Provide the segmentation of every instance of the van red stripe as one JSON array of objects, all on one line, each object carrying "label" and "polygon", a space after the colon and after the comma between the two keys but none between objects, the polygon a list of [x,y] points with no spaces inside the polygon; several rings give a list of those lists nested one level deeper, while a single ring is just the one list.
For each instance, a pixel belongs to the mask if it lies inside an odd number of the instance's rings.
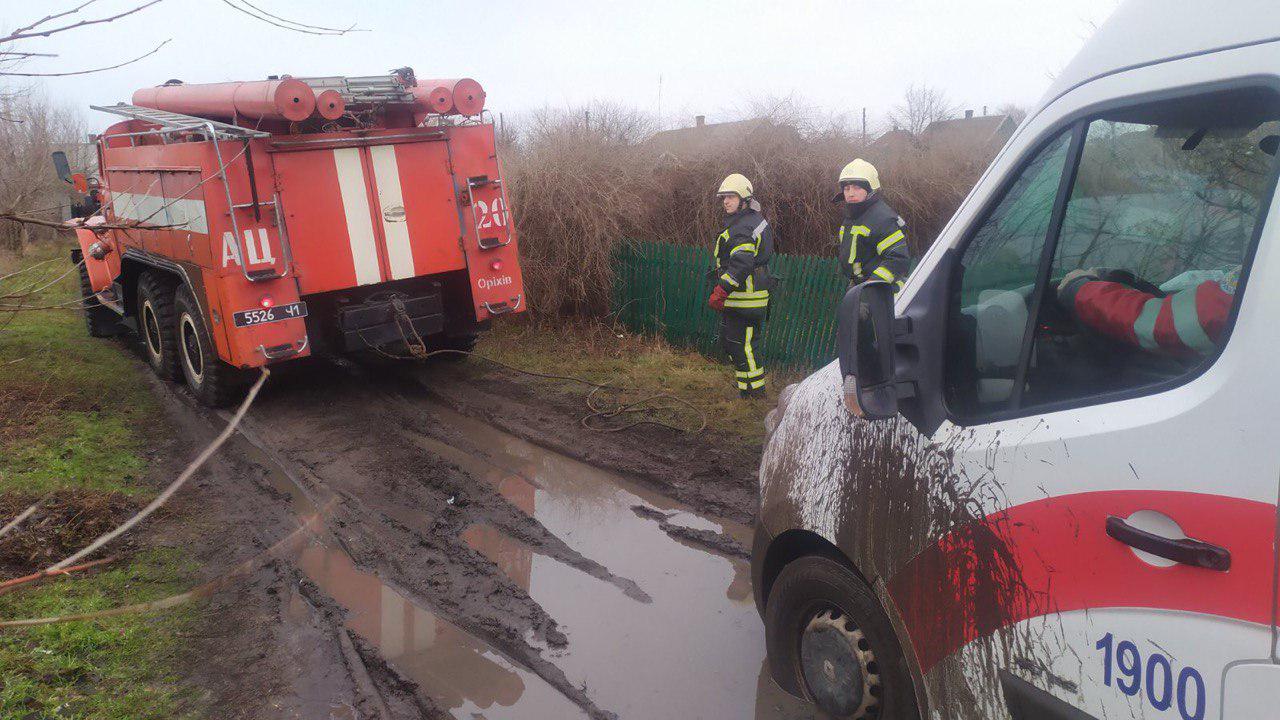
[{"label": "van red stripe", "polygon": [[[1151,608],[1199,613],[1271,625],[1269,581],[1273,572],[1277,505],[1217,495],[1173,491],[1129,490],[1073,494],[1021,504],[949,533],[934,546],[914,558],[890,579],[887,588],[903,619],[924,673],[969,642],[1021,621],[1051,613],[1094,608]],[[1160,569],[1138,559],[1130,548],[1105,534],[1107,516],[1127,517],[1137,510],[1154,510],[1175,519],[1187,536],[1227,548],[1233,559],[1228,573],[1180,565]],[[1017,585],[1000,572],[1017,564],[1025,592],[1010,591]]]}]

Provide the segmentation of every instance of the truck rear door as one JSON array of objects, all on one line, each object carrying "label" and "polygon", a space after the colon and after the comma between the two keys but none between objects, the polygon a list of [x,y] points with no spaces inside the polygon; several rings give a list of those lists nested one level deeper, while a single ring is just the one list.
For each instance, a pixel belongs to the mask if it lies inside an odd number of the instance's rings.
[{"label": "truck rear door", "polygon": [[272,143],[276,179],[302,294],[312,294],[462,269],[466,266],[458,240],[461,234],[446,146],[439,131],[424,129],[385,130],[357,138],[347,134],[313,135],[301,140],[283,139]]}]

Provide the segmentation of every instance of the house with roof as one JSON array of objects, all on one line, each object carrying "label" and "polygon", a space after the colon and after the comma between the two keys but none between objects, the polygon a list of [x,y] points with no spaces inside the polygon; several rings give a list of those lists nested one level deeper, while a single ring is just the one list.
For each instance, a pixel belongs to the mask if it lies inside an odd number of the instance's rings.
[{"label": "house with roof", "polygon": [[800,133],[792,126],[775,123],[765,117],[719,123],[707,123],[704,115],[698,115],[693,126],[657,132],[646,141],[646,145],[661,154],[684,158],[722,154],[737,148],[762,148],[803,143]]},{"label": "house with roof", "polygon": [[934,149],[983,152],[994,152],[1005,144],[1017,128],[1017,122],[1007,115],[987,115],[975,116],[973,110],[966,110],[963,117],[936,121],[929,124],[921,134],[919,140],[922,145]]}]

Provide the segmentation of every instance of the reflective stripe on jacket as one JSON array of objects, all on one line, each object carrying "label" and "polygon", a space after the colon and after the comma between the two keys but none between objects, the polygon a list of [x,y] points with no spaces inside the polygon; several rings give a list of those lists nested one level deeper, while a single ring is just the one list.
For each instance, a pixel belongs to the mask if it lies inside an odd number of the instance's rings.
[{"label": "reflective stripe on jacket", "polygon": [[877,192],[861,203],[845,205],[845,220],[839,228],[837,242],[838,246],[837,257],[843,273],[855,283],[876,279],[894,284],[897,291],[901,289],[911,268],[911,257],[904,229],[905,223],[890,206],[881,199]]},{"label": "reflective stripe on jacket", "polygon": [[1210,280],[1162,297],[1130,287],[1121,283],[1098,280],[1086,276],[1069,283],[1060,294],[1060,299],[1071,311],[1080,324],[1110,338],[1153,352],[1174,355],[1205,355],[1214,352],[1220,339],[1233,303],[1234,284],[1224,288],[1224,283]]},{"label": "reflective stripe on jacket", "polygon": [[717,238],[713,250],[717,265],[715,272],[716,282],[728,292],[724,307],[744,309],[768,307],[769,289],[772,283],[767,267],[773,253],[773,240],[772,229],[758,211],[748,207],[728,217],[725,228]]}]

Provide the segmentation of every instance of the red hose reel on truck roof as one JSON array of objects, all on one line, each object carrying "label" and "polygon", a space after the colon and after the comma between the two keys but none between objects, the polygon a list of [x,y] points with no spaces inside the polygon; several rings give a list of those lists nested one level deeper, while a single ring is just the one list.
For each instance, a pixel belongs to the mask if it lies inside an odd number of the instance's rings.
[{"label": "red hose reel on truck roof", "polygon": [[486,94],[479,82],[469,78],[418,80],[409,68],[396,74],[366,78],[331,77],[323,78],[283,78],[258,81],[193,84],[171,81],[160,86],[136,90],[132,98],[133,105],[171,112],[213,119],[302,122],[314,117],[331,121],[340,119],[349,107],[362,108],[383,105],[404,105],[411,110],[418,125],[431,116],[479,116],[484,108]]}]

